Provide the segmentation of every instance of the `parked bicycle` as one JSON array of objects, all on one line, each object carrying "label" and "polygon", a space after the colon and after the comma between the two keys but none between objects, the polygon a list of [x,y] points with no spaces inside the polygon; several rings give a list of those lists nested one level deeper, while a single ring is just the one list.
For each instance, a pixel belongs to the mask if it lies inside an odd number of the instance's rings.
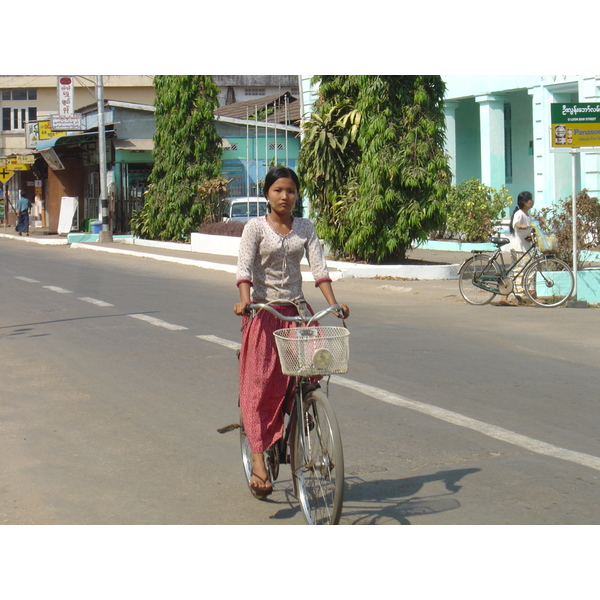
[{"label": "parked bicycle", "polygon": [[537,237],[532,231],[532,244],[529,250],[508,266],[505,263],[501,248],[511,241],[501,237],[492,237],[491,241],[498,249],[491,255],[479,250],[473,250],[473,256],[465,261],[459,269],[459,290],[464,300],[473,305],[486,305],[497,295],[506,296],[514,291],[516,281],[521,280],[524,293],[534,305],[545,307],[556,307],[565,303],[573,293],[575,282],[570,266],[550,252],[543,252],[538,248]]},{"label": "parked bicycle", "polygon": [[[333,305],[313,316],[283,316],[271,304],[251,304],[249,308],[252,318],[259,310],[266,310],[283,321],[294,322],[297,326],[278,330],[274,333],[283,373],[292,377],[283,406],[289,406],[292,399],[290,414],[285,416],[284,436],[265,451],[265,463],[272,483],[278,478],[280,464],[290,464],[294,491],[308,524],[338,524],[341,515],[344,489],[344,461],[340,430],[328,396],[329,380],[324,391],[317,379],[335,373],[347,373],[349,358],[349,332],[343,320],[344,327],[323,326],[314,324],[331,312],[342,312],[340,305]],[[240,419],[241,449],[245,477],[249,483],[252,476],[251,450]]]}]

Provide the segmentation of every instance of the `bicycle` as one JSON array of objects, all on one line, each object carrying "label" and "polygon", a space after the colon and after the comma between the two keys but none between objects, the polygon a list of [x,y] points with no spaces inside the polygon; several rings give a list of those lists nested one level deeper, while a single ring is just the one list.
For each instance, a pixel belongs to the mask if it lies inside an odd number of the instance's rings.
[{"label": "bicycle", "polygon": [[511,241],[501,237],[492,237],[491,242],[498,248],[491,256],[480,250],[473,250],[473,256],[467,259],[459,269],[459,290],[464,300],[473,305],[486,305],[498,294],[505,296],[513,292],[516,280],[522,277],[522,285],[527,296],[533,304],[543,307],[556,307],[564,304],[573,293],[575,283],[573,273],[569,265],[551,253],[541,252],[538,248],[535,234],[532,232],[532,244],[528,251],[507,267],[502,252],[502,247]]},{"label": "bicycle", "polygon": [[[315,315],[287,317],[281,314],[270,304],[251,304],[248,308],[254,317],[259,310],[266,310],[283,321],[294,322],[298,326],[278,330],[274,333],[283,373],[292,377],[283,406],[288,406],[293,393],[293,401],[289,415],[284,415],[284,434],[278,441],[265,451],[265,464],[272,483],[279,477],[279,464],[290,464],[294,493],[299,501],[306,521],[310,524],[338,524],[341,515],[344,489],[344,462],[341,435],[335,414],[329,400],[328,381],[325,393],[312,378],[347,372],[349,357],[349,333],[343,320],[344,327],[310,325],[330,313],[343,310],[339,305],[333,305]],[[241,449],[244,472],[248,485],[252,476],[251,450],[240,418]]]}]

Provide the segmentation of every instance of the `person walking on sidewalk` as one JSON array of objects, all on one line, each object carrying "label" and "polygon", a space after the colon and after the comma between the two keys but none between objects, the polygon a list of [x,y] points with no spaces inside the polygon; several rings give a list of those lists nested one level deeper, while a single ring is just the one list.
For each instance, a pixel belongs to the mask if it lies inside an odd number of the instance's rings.
[{"label": "person walking on sidewalk", "polygon": [[25,194],[21,193],[21,198],[17,201],[18,221],[16,226],[16,230],[20,236],[24,233],[29,237],[29,212],[31,207],[31,203]]},{"label": "person walking on sidewalk", "polygon": [[[530,249],[532,241],[531,233],[532,229],[531,224],[533,220],[529,213],[533,206],[534,202],[531,192],[524,191],[519,194],[517,201],[517,205],[511,217],[509,228],[514,237],[513,246],[511,250],[511,256],[514,262]],[[514,294],[517,299],[522,291],[522,274],[515,280]],[[498,304],[501,306],[516,306],[508,301],[508,295],[502,297]]]}]

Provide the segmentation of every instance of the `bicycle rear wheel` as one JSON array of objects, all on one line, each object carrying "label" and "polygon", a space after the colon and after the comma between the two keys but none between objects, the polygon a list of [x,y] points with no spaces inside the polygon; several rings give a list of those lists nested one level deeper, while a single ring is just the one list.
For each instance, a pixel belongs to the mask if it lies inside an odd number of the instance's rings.
[{"label": "bicycle rear wheel", "polygon": [[317,525],[338,524],[343,504],[344,480],[344,463],[341,436],[334,412],[326,395],[319,390],[310,392],[302,402],[302,414],[299,413],[292,431],[291,444],[291,464],[294,487],[305,517],[308,523]]},{"label": "bicycle rear wheel", "polygon": [[[459,274],[459,290],[461,295],[466,302],[473,305],[484,305],[489,303],[495,296],[499,292],[492,292],[477,286],[480,281],[484,284],[492,288],[497,288],[498,284],[498,279],[501,273],[497,262],[487,255],[474,255],[465,262],[460,269]],[[481,279],[490,277],[491,281],[485,281]]]},{"label": "bicycle rear wheel", "polygon": [[573,292],[575,283],[573,274],[569,265],[556,257],[542,256],[534,261],[526,270],[523,277],[523,284],[526,294],[533,303],[542,307],[556,307],[565,303]]}]

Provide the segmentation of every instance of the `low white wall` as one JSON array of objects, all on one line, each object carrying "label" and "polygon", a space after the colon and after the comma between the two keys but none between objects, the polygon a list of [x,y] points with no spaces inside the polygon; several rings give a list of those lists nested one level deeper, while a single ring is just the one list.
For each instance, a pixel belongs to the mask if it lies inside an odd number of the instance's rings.
[{"label": "low white wall", "polygon": [[131,243],[132,245],[136,245],[150,247],[155,247],[168,249],[180,251],[192,251],[192,244],[173,242],[162,242],[131,237],[131,241],[125,240],[126,243]]},{"label": "low white wall", "polygon": [[427,280],[450,279],[456,279],[458,275],[459,264],[447,265],[425,265],[421,266],[411,265],[370,265],[340,262],[327,260],[327,263],[330,269],[330,274],[332,273],[331,269],[338,269],[341,274],[341,278],[362,278],[385,277],[394,277],[410,279]]},{"label": "low white wall", "polygon": [[[430,265],[422,266],[400,265],[366,265],[327,260],[332,279],[355,277],[359,278],[364,277],[387,276],[420,279],[453,279],[457,277],[458,265]],[[240,238],[196,233],[191,233],[191,248],[193,252],[226,256],[238,256]],[[303,280],[312,280],[312,274],[303,272]],[[307,264],[306,258],[302,259],[302,264]]]},{"label": "low white wall", "polygon": [[235,237],[195,233],[191,233],[191,250],[194,252],[209,254],[214,254],[224,256],[238,256],[239,244],[241,238]]}]

